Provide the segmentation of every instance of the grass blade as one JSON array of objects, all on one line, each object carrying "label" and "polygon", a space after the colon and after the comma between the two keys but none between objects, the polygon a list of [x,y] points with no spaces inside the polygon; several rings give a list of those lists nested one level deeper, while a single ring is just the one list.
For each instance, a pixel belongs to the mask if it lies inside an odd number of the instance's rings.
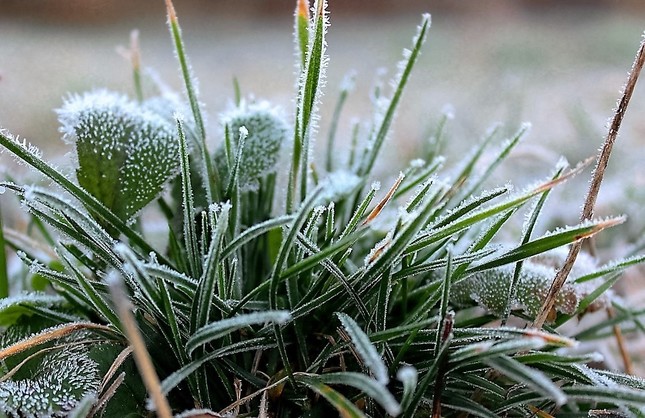
[{"label": "grass blade", "polygon": [[165,378],[161,384],[162,393],[167,394],[184,380],[200,369],[205,364],[219,358],[238,353],[269,349],[275,347],[275,343],[271,343],[267,337],[258,337],[231,344],[213,351],[198,359],[194,360],[175,371]]},{"label": "grass blade", "polygon": [[202,270],[202,264],[200,261],[198,238],[195,226],[194,196],[191,182],[189,156],[186,142],[185,131],[183,127],[183,122],[180,118],[176,118],[176,122],[178,131],[178,138],[180,145],[180,158],[181,174],[182,196],[183,220],[183,228],[185,251],[188,259],[189,273],[193,278],[200,277]]},{"label": "grass blade", "polygon": [[44,161],[42,159],[35,148],[25,142],[20,142],[9,136],[0,130],[0,144],[6,148],[18,158],[34,168],[40,173],[49,178],[68,192],[82,203],[87,208],[90,213],[103,219],[108,225],[126,236],[130,242],[140,249],[143,254],[154,253],[158,260],[164,264],[171,265],[164,255],[158,252],[153,248],[136,232],[89,193],[74,183],[58,171]]},{"label": "grass blade", "polygon": [[338,311],[336,314],[345,330],[350,337],[353,344],[363,363],[371,372],[374,376],[377,382],[383,385],[389,384],[389,373],[386,365],[367,335],[351,317]]},{"label": "grass blade", "polygon": [[[307,198],[302,204],[298,212],[295,216],[292,224],[287,234],[283,238],[271,275],[268,281],[270,287],[269,292],[269,307],[273,310],[279,310],[278,301],[278,288],[281,281],[281,275],[290,252],[294,245],[297,238],[298,233],[305,223],[312,209],[316,203],[322,191],[322,187],[317,187]],[[290,380],[293,382],[291,367],[288,358],[280,325],[275,324],[273,326],[284,368],[290,376]]]},{"label": "grass blade", "polygon": [[606,228],[614,226],[624,222],[624,217],[620,217],[603,220],[586,222],[577,226],[565,228],[537,239],[521,245],[501,255],[467,270],[467,274],[486,270],[522,260],[571,243],[592,236]]},{"label": "grass blade", "polygon": [[9,282],[7,261],[5,249],[6,243],[4,237],[4,230],[2,222],[2,211],[0,206],[0,298],[5,298],[9,296]]},{"label": "grass blade", "polygon": [[579,172],[583,168],[579,166],[571,170],[557,179],[548,181],[497,204],[478,210],[451,223],[438,229],[430,228],[413,241],[405,250],[403,254],[408,255],[427,247],[427,246],[440,241],[479,222],[488,219],[492,216],[521,206],[533,197],[542,193],[546,190],[552,188],[561,183],[567,180]]},{"label": "grass blade", "polygon": [[[525,223],[523,235],[521,244],[523,245],[529,242],[534,228],[537,222],[538,218],[551,190],[549,189],[542,193],[542,194],[532,209],[530,214]],[[511,311],[512,301],[515,300],[517,292],[517,286],[519,282],[520,275],[524,261],[519,261],[516,265],[510,285],[506,305],[506,307],[502,316],[502,325],[505,325],[510,315]],[[564,168],[563,166],[558,169],[553,177],[555,179],[560,176]]]},{"label": "grass blade", "polygon": [[310,27],[309,24],[309,0],[298,0],[295,15],[295,31],[297,52],[300,58],[300,67],[301,69],[305,67],[308,50],[309,36]]},{"label": "grass blade", "polygon": [[528,386],[536,392],[542,394],[549,399],[553,400],[558,405],[562,405],[566,404],[568,398],[561,388],[549,379],[546,375],[539,371],[529,367],[507,356],[500,356],[498,357],[481,360],[501,373],[521,384]]},{"label": "grass blade", "polygon": [[354,88],[354,74],[351,73],[346,75],[342,82],[339,96],[332,115],[327,141],[326,156],[326,160],[325,167],[328,172],[332,172],[334,169],[333,159],[334,160],[335,141],[338,124],[343,107],[351,90]]},{"label": "grass blade", "polygon": [[380,404],[389,415],[396,416],[401,413],[401,406],[387,389],[384,385],[369,377],[361,373],[351,372],[339,372],[335,373],[327,373],[317,376],[321,383],[333,385],[338,384],[350,386],[359,390]]},{"label": "grass blade", "polygon": [[375,163],[384,142],[388,134],[404,89],[406,85],[413,67],[419,55],[422,46],[425,41],[427,32],[430,26],[430,14],[423,14],[422,21],[414,38],[412,50],[404,50],[404,61],[401,62],[402,66],[402,70],[393,84],[396,88],[378,128],[374,136],[370,141],[371,143],[370,150],[366,152],[358,172],[359,175],[364,176],[368,175],[371,171]]},{"label": "grass blade", "polygon": [[216,289],[216,283],[219,275],[220,263],[221,246],[228,227],[228,219],[231,206],[228,204],[223,204],[220,208],[213,205],[209,208],[209,217],[214,218],[216,209],[220,209],[220,212],[214,225],[210,225],[212,229],[209,248],[204,261],[204,270],[199,282],[191,310],[191,331],[195,331],[204,326],[209,322],[210,314],[214,300],[219,299],[215,304],[221,306],[224,304],[219,302],[223,296],[221,289]]},{"label": "grass blade", "polygon": [[239,315],[208,324],[199,329],[189,337],[186,343],[186,350],[189,355],[197,348],[214,340],[222,337],[234,331],[254,325],[267,323],[284,324],[291,320],[291,316],[288,311],[265,311]]},{"label": "grass blade", "polygon": [[319,376],[313,375],[307,375],[299,373],[295,377],[297,381],[305,385],[323,397],[336,408],[342,418],[366,418],[366,416],[349,400],[339,393],[320,381]]},{"label": "grass blade", "polygon": [[166,0],[169,29],[174,43],[177,58],[179,62],[189,102],[201,141],[198,145],[201,153],[202,175],[208,204],[219,201],[219,192],[218,175],[217,170],[213,169],[210,155],[207,148],[205,127],[196,90],[194,86],[193,79],[185,50],[180,28],[172,0]]}]

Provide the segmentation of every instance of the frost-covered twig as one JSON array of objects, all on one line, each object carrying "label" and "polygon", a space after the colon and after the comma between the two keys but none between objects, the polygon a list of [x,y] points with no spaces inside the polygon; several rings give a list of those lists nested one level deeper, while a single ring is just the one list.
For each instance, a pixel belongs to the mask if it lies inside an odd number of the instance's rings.
[{"label": "frost-covered twig", "polygon": [[[623,119],[640,73],[645,63],[645,39],[643,39],[639,48],[621,98],[611,123],[607,136],[600,152],[581,215],[581,221],[592,219],[594,208],[607,165]],[[564,264],[556,275],[550,289],[538,315],[533,324],[537,328],[541,328],[553,308],[557,295],[564,284],[579,253],[585,239],[573,243]]]}]

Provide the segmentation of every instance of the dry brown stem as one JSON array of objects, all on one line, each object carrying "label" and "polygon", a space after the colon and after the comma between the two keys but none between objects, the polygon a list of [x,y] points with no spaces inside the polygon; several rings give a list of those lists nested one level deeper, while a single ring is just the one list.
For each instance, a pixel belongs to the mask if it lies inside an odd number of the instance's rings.
[{"label": "dry brown stem", "polygon": [[[645,62],[645,39],[643,39],[639,48],[622,95],[609,128],[609,131],[599,154],[581,216],[581,221],[589,220],[593,217],[594,208],[603,178],[608,164],[612,149],[618,135],[619,130],[638,78]],[[532,326],[540,329],[544,324],[555,303],[556,298],[564,284],[582,247],[584,240],[580,240],[572,244],[566,259],[562,267],[556,275],[538,315]]]}]

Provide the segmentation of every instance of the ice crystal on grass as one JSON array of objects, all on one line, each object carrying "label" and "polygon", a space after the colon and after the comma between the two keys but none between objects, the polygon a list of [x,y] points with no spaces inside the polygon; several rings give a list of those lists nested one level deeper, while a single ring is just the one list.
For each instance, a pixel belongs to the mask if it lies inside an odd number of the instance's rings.
[{"label": "ice crystal on grass", "polygon": [[64,140],[75,143],[78,165],[76,173],[79,184],[94,196],[123,220],[128,220],[163,191],[164,186],[178,171],[178,143],[173,125],[163,117],[134,102],[119,94],[103,90],[98,90],[69,98],[58,112]]},{"label": "ice crystal on grass", "polygon": [[[287,125],[279,110],[273,107],[267,102],[261,102],[247,103],[243,101],[240,105],[222,116],[223,123],[227,126],[233,143],[237,146],[239,137],[240,128],[244,127],[248,132],[245,142],[240,163],[238,176],[240,188],[244,191],[254,190],[258,189],[261,178],[276,171],[282,145],[286,139],[288,132]],[[227,183],[230,170],[226,161],[226,153],[223,145],[216,152],[217,167],[224,172],[223,181]]]}]

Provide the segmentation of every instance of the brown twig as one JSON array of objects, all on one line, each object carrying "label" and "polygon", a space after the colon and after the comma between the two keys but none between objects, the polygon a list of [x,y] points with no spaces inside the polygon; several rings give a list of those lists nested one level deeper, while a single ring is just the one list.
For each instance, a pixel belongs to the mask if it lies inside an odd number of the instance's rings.
[{"label": "brown twig", "polygon": [[[446,376],[448,359],[444,358],[439,365],[437,372],[436,382],[433,395],[432,418],[441,418],[441,398]],[[441,330],[441,342],[442,344],[448,339],[452,332],[454,324],[454,312],[448,312],[444,320],[443,326]],[[438,355],[440,348],[436,346],[436,354]]]},{"label": "brown twig", "polygon": [[[634,370],[632,361],[627,349],[625,340],[620,327],[618,324],[613,325],[613,330],[616,340],[621,357],[624,365],[624,369],[627,374],[634,375]],[[615,309],[611,306],[606,309],[609,318],[613,318],[616,316]]]},{"label": "brown twig", "polygon": [[[599,154],[581,216],[581,222],[592,218],[596,201],[608,162],[622,122],[639,76],[645,62],[645,39],[642,39],[622,95],[610,126],[609,131]],[[537,328],[541,328],[544,324],[555,303],[557,296],[564,285],[583,244],[584,239],[572,244],[567,257],[562,267],[556,275],[545,300],[533,324]]]},{"label": "brown twig", "polygon": [[124,331],[127,338],[133,351],[133,356],[143,382],[153,402],[157,416],[161,418],[172,418],[173,416],[169,403],[162,391],[159,379],[141,333],[131,310],[132,308],[130,301],[127,296],[119,277],[109,277],[108,283],[111,295]]},{"label": "brown twig", "polygon": [[386,204],[390,201],[396,190],[397,190],[405,176],[402,172],[401,172],[395,182],[389,190],[386,195],[376,206],[368,215],[361,225],[367,224],[374,220],[382,211]]},{"label": "brown twig", "polygon": [[76,322],[46,329],[37,334],[25,339],[19,341],[1,350],[0,351],[0,360],[4,359],[27,350],[56,339],[62,338],[74,332],[85,330],[98,330],[113,333],[114,329],[103,325],[86,322]]}]

